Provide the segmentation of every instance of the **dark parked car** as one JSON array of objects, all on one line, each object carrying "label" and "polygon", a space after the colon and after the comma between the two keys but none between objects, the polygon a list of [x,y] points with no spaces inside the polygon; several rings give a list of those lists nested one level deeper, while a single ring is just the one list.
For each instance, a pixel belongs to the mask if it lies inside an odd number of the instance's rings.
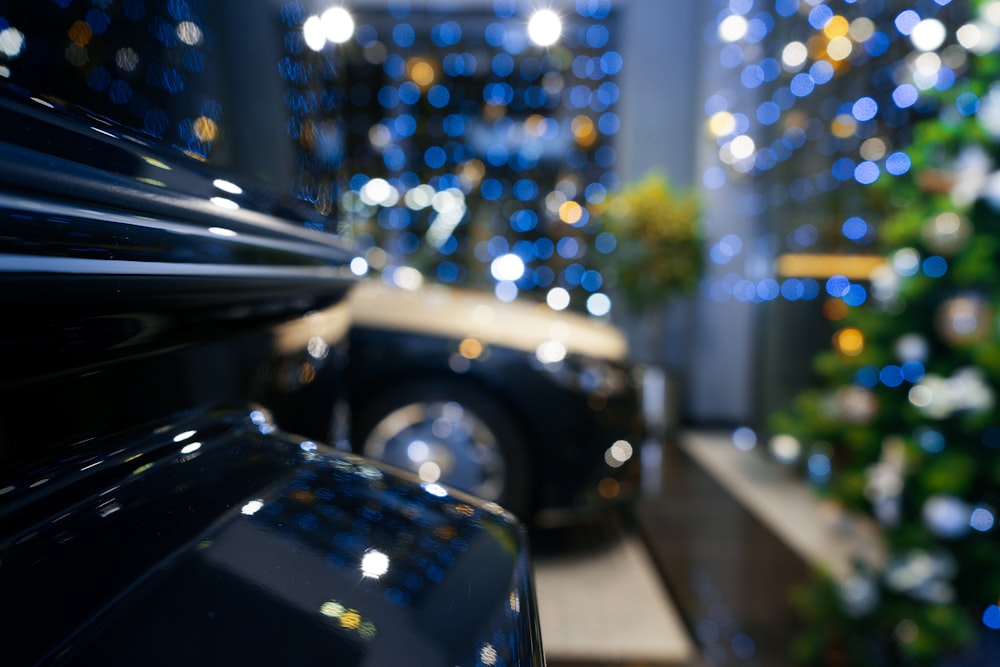
[{"label": "dark parked car", "polygon": [[[158,665],[220,664],[455,665],[540,665],[543,659],[523,531],[510,513],[486,503],[287,432],[298,427],[329,429],[343,384],[350,254],[333,236],[307,230],[293,202],[249,191],[150,137],[46,93],[44,76],[24,83],[14,65],[0,85],[0,582],[5,610],[3,664]],[[10,53],[12,40],[33,38],[0,32],[0,45]],[[281,428],[262,405],[282,414]]]},{"label": "dark parked car", "polygon": [[539,524],[563,521],[633,498],[640,482],[638,447],[644,433],[635,379],[626,363],[627,345],[621,332],[610,325],[529,302],[503,302],[484,292],[427,285],[414,290],[391,287],[375,278],[358,285],[350,294],[351,326],[349,337],[348,391],[352,415],[352,440],[359,452],[411,470],[427,481],[440,481],[490,499]]},{"label": "dark parked car", "polygon": [[[271,214],[294,219],[301,231],[283,231],[295,241],[261,236],[260,250],[249,254],[230,226],[212,222],[168,258],[155,246],[143,246],[145,260],[218,262],[228,258],[260,266],[239,276],[259,285],[289,256],[304,252],[316,272],[332,234],[309,234],[306,228],[334,233],[339,224],[334,214],[346,125],[364,124],[365,118],[341,118],[336,57],[332,51],[307,56],[300,40],[307,7],[318,8],[322,3],[197,0],[115,1],[92,6],[62,1],[10,4],[0,9],[0,74],[24,89],[35,111],[61,119],[60,100],[70,100],[87,111],[88,132],[107,141],[92,147],[69,137],[58,147],[64,157],[78,161],[121,160],[101,168],[122,171],[156,195],[136,196],[133,210],[155,209],[177,187],[200,188],[202,199],[191,215],[247,217],[246,190],[267,193],[258,198]],[[425,482],[443,483],[498,503],[527,520],[541,522],[631,498],[638,484],[638,448],[642,435],[636,390],[628,375],[624,340],[619,331],[576,314],[554,312],[543,304],[503,303],[488,295],[438,286],[412,291],[387,288],[376,278],[357,284],[346,308],[307,319],[349,328],[346,341],[335,344],[313,336],[305,355],[288,355],[274,367],[275,387],[262,398],[279,428],[412,470]],[[222,178],[201,182],[149,152],[117,157],[107,146],[145,147],[142,142],[171,145],[195,159],[221,169]],[[74,186],[95,188],[88,174],[74,178],[68,170],[52,189],[69,194]],[[209,325],[198,315],[182,315],[192,332]],[[110,119],[138,130],[132,135],[109,128]],[[70,245],[87,241],[74,229],[61,241]],[[299,293],[305,311],[311,287]],[[108,256],[120,259],[111,242]],[[111,194],[118,184],[101,184]],[[328,371],[340,362],[342,373]]]}]

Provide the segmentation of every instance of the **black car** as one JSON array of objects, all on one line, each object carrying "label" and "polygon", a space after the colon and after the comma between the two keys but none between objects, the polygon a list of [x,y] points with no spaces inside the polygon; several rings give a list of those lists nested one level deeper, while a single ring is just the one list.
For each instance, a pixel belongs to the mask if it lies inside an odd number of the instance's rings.
[{"label": "black car", "polygon": [[627,346],[623,334],[611,325],[530,302],[502,302],[489,293],[430,284],[408,289],[387,285],[384,279],[372,278],[356,286],[349,297],[351,316],[347,388],[352,417],[352,443],[364,454],[412,471],[426,481],[439,481],[494,501],[541,526],[575,519],[634,498],[639,484],[639,447],[643,432],[636,377],[627,363]]},{"label": "black car", "polygon": [[[0,580],[5,607],[3,664],[139,664],[538,665],[544,663],[523,528],[502,508],[290,433],[331,427],[344,400],[351,252],[330,234],[313,231],[294,201],[246,188],[154,138],[71,102],[57,78],[45,79],[44,49],[30,47],[22,63],[7,63],[0,91]],[[30,44],[36,35],[7,15],[0,41],[8,57],[20,39]]]},{"label": "black car", "polygon": [[[627,367],[624,337],[613,327],[539,304],[502,302],[486,294],[434,285],[417,290],[387,289],[378,277],[359,282],[348,297],[348,308],[321,317],[348,330],[340,355],[326,356],[329,343],[317,338],[302,358],[286,358],[275,371],[282,387],[265,398],[279,428],[412,470],[425,481],[442,483],[499,503],[525,520],[540,523],[630,499],[636,490],[642,428],[636,387]],[[337,99],[344,96],[333,51],[292,58],[310,3],[291,1],[246,4],[237,0],[109,1],[90,7],[61,0],[53,3],[19,3],[0,9],[0,73],[25,90],[36,111],[59,117],[61,100],[68,100],[89,112],[90,132],[110,144],[168,144],[195,160],[221,169],[220,174],[186,186],[205,189],[197,210],[246,217],[245,194],[253,190],[270,213],[296,221],[294,253],[318,254],[343,223],[333,213],[342,179],[337,159],[345,150],[343,125],[363,123],[365,118],[343,118]],[[178,179],[192,179],[148,152],[124,158],[128,174],[157,193],[177,188]],[[175,258],[232,254],[231,228],[218,224]],[[245,260],[258,265],[286,261],[288,241],[263,240],[260,255]],[[66,139],[58,149],[73,160],[111,159],[102,146],[85,150],[78,140]],[[344,365],[340,374],[318,372],[335,357]],[[139,207],[157,206],[158,196],[137,197]],[[132,126],[137,132],[121,135],[107,123]],[[53,188],[69,192],[69,174]]]}]

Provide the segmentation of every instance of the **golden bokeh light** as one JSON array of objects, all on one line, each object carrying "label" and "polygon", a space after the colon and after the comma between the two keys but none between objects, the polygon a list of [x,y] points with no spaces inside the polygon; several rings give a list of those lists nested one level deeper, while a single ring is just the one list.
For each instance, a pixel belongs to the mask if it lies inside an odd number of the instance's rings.
[{"label": "golden bokeh light", "polygon": [[468,360],[477,360],[482,354],[484,348],[481,342],[473,338],[464,338],[459,345],[459,353]]},{"label": "golden bokeh light", "polygon": [[841,299],[830,299],[824,302],[822,310],[825,318],[831,321],[839,321],[843,319],[847,316],[849,308],[845,302]]},{"label": "golden bokeh light", "polygon": [[707,122],[707,126],[709,133],[715,137],[724,137],[736,132],[736,119],[732,113],[724,111],[720,111],[712,115]]},{"label": "golden bokeh light", "polygon": [[342,627],[349,629],[357,629],[361,624],[361,617],[359,613],[352,609],[353,610],[348,610],[344,613],[340,615],[339,620]]},{"label": "golden bokeh light", "polygon": [[465,162],[461,168],[461,176],[466,179],[475,184],[480,182],[485,177],[486,171],[484,163],[478,159],[472,159]]},{"label": "golden bokeh light", "polygon": [[80,46],[86,46],[90,41],[93,35],[92,30],[88,24],[81,20],[74,22],[67,33],[72,42]]},{"label": "golden bokeh light", "polygon": [[835,349],[842,354],[846,356],[853,357],[860,355],[864,347],[864,337],[862,332],[856,328],[845,328],[835,332],[833,341]]},{"label": "golden bokeh light", "polygon": [[201,116],[194,121],[193,127],[193,131],[196,137],[201,141],[209,142],[216,140],[218,133],[218,127],[214,120],[204,116]]},{"label": "golden bokeh light", "polygon": [[837,14],[829,20],[823,28],[823,34],[828,38],[832,40],[841,37],[845,37],[849,34],[850,25],[846,18]]},{"label": "golden bokeh light", "polygon": [[575,224],[581,220],[583,215],[583,210],[581,204],[571,200],[563,203],[559,208],[559,217],[561,221],[567,224]]},{"label": "golden bokeh light", "polygon": [[525,119],[524,124],[525,131],[529,136],[536,137],[540,137],[544,134],[546,127],[545,117],[540,114],[532,114]]},{"label": "golden bokeh light", "polygon": [[598,485],[598,492],[601,497],[608,500],[617,498],[620,493],[620,485],[618,481],[613,478],[607,477],[601,479]]},{"label": "golden bokeh light", "polygon": [[414,57],[407,62],[407,69],[409,78],[421,88],[425,89],[431,86],[434,82],[436,78],[436,71],[433,65],[426,58]]},{"label": "golden bokeh light", "polygon": [[838,138],[845,139],[853,136],[857,129],[857,122],[851,114],[840,114],[832,121],[829,132]]},{"label": "golden bokeh light", "polygon": [[571,124],[571,128],[575,139],[578,144],[584,147],[592,145],[597,140],[597,134],[595,125],[592,119],[588,116],[582,114],[575,116]]}]

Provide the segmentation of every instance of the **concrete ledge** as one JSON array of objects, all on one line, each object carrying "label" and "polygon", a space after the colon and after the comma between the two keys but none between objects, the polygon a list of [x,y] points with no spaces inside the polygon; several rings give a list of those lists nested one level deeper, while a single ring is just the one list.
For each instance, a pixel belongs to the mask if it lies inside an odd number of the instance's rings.
[{"label": "concrete ledge", "polygon": [[663,583],[640,538],[619,527],[617,537],[602,539],[599,547],[591,549],[574,549],[568,553],[535,556],[534,565],[544,650],[550,667],[687,667],[694,662],[696,653],[687,631],[665,590]]},{"label": "concrete ledge", "polygon": [[716,433],[687,433],[681,438],[680,447],[749,511],[761,521],[805,561],[842,579],[850,574],[852,560],[860,560],[876,566],[884,562],[885,552],[878,525],[868,518],[848,514],[817,496],[803,481],[786,468],[757,451],[738,450],[727,435]]}]

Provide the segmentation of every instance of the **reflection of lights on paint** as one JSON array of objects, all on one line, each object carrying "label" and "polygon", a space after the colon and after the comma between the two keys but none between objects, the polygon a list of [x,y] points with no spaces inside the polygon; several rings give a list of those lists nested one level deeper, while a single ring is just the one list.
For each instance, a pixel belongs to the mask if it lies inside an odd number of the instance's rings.
[{"label": "reflection of lights on paint", "polygon": [[491,667],[497,663],[498,655],[497,649],[490,644],[485,644],[480,651],[480,661],[486,666]]},{"label": "reflection of lights on paint", "polygon": [[243,189],[238,185],[230,181],[223,179],[216,179],[213,183],[214,186],[219,189],[231,194],[238,195],[243,193]]},{"label": "reflection of lights on paint", "polygon": [[181,448],[180,452],[185,455],[193,453],[199,450],[202,446],[202,442],[193,442],[195,443],[190,443]]},{"label": "reflection of lights on paint", "polygon": [[203,37],[202,31],[196,23],[189,21],[183,21],[176,26],[176,33],[179,40],[184,43],[190,46],[198,45],[202,41]]},{"label": "reflection of lights on paint", "polygon": [[553,10],[547,9],[543,9],[535,12],[530,18],[528,24],[528,36],[536,45],[544,47],[551,46],[559,40],[562,30],[562,22],[559,16]]},{"label": "reflection of lights on paint", "polygon": [[251,516],[258,512],[263,506],[263,502],[260,500],[253,500],[248,502],[242,507],[241,511],[243,515]]},{"label": "reflection of lights on paint", "polygon": [[377,550],[370,550],[362,556],[361,567],[363,576],[369,578],[378,578],[386,574],[389,568],[390,560],[387,555]]},{"label": "reflection of lights on paint", "polygon": [[218,227],[209,227],[208,230],[209,232],[219,236],[228,237],[234,237],[238,235],[235,231],[226,228]]},{"label": "reflection of lights on paint", "polygon": [[222,197],[212,197],[210,200],[212,204],[221,208],[228,210],[236,210],[240,208],[239,204],[232,200]]},{"label": "reflection of lights on paint", "polygon": [[422,485],[422,488],[429,493],[434,496],[443,498],[448,496],[448,492],[442,485],[435,483],[427,483]]},{"label": "reflection of lights on paint", "polygon": [[191,438],[196,434],[196,430],[189,430],[176,435],[173,439],[173,442],[177,443],[182,442]]},{"label": "reflection of lights on paint", "polygon": [[8,27],[0,32],[0,53],[9,58],[17,57],[22,52],[25,41],[24,34],[15,28]]}]

